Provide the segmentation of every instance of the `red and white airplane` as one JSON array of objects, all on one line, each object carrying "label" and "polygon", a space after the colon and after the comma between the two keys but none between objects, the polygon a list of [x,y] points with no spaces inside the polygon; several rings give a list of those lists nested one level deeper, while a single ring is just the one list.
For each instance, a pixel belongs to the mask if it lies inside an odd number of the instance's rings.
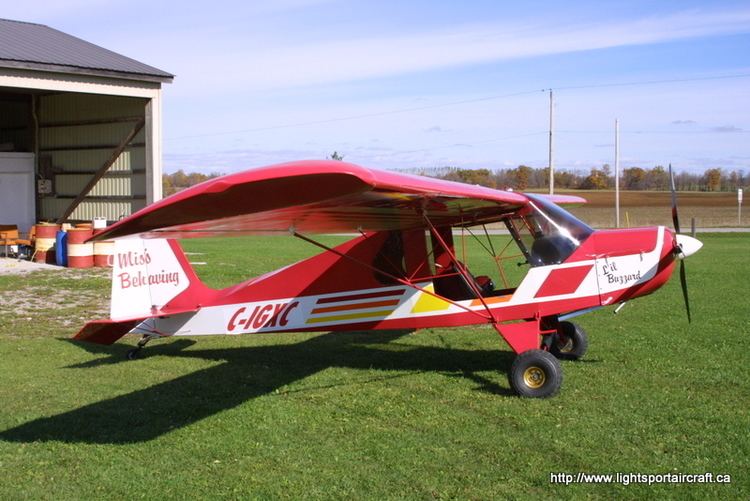
[{"label": "red and white airplane", "polygon": [[[548,397],[558,392],[563,377],[558,358],[580,358],[589,344],[585,332],[568,318],[651,293],[668,281],[676,261],[696,252],[703,244],[679,233],[676,209],[673,205],[676,234],[663,226],[616,230],[594,230],[557,205],[585,203],[579,197],[524,194],[371,169],[338,161],[301,161],[265,167],[213,179],[162,200],[114,224],[94,238],[98,240],[116,239],[112,285],[111,319],[88,322],[74,338],[109,345],[128,333],[143,335],[130,359],[151,339],[174,336],[383,329],[408,329],[491,324],[517,355],[509,371],[510,386],[521,396]],[[282,232],[323,248],[323,253],[219,291],[208,287],[198,279],[175,238],[268,234]],[[477,238],[498,265],[499,278],[504,279],[502,262],[506,257],[485,225],[504,223],[530,269],[518,286],[496,288],[489,276],[474,276],[457,255],[453,230],[460,229]],[[313,239],[314,233],[353,233],[357,236],[333,249]],[[684,267],[680,270],[687,307]]]}]

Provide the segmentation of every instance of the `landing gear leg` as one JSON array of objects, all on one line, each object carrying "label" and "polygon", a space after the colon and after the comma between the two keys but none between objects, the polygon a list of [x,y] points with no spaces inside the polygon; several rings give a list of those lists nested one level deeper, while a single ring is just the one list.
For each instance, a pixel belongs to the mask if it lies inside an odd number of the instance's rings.
[{"label": "landing gear leg", "polygon": [[550,353],[542,349],[542,337],[549,336],[550,331],[546,329],[542,330],[538,320],[518,323],[499,325],[494,326],[517,355],[508,373],[509,383],[514,392],[522,397],[541,398],[551,397],[558,393],[562,384],[563,374],[559,361]]},{"label": "landing gear leg", "polygon": [[144,334],[137,344],[137,347],[128,351],[126,355],[128,360],[133,360],[138,358],[140,352],[150,340],[160,336]]}]

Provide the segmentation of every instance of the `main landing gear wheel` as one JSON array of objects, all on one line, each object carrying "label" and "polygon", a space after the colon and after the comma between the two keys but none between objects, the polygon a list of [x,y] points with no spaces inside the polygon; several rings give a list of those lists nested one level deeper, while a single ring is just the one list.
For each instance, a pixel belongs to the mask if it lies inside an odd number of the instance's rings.
[{"label": "main landing gear wheel", "polygon": [[137,359],[141,350],[141,348],[136,348],[129,350],[126,354],[126,358],[129,360],[133,360]]},{"label": "main landing gear wheel", "polygon": [[572,360],[577,360],[584,356],[588,347],[588,338],[586,332],[578,325],[571,322],[564,321],[559,323],[558,331],[553,337],[549,352],[559,359]]},{"label": "main landing gear wheel", "polygon": [[563,376],[559,361],[552,355],[544,350],[534,349],[517,355],[509,372],[509,382],[511,387],[520,397],[547,398],[555,395],[561,387]]}]

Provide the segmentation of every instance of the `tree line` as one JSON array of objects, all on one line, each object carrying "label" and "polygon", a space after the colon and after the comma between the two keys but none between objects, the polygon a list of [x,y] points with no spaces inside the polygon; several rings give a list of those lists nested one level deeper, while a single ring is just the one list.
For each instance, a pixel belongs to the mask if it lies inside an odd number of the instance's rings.
[{"label": "tree line", "polygon": [[[465,169],[457,167],[445,167],[425,169],[409,169],[408,172],[421,174],[442,179],[486,186],[501,189],[511,188],[516,190],[541,189],[549,187],[549,168],[535,168],[520,164],[519,167],[493,170],[487,169]],[[680,191],[735,191],[750,185],[750,175],[743,170],[728,171],[720,168],[709,168],[702,173],[676,172],[674,176],[676,189]],[[592,168],[588,171],[560,169],[555,170],[555,188],[566,189],[602,190],[615,188],[614,170],[606,163],[600,168]],[[629,167],[622,170],[620,180],[620,190],[670,190],[669,170],[660,165],[652,168]]]},{"label": "tree line", "polygon": [[[501,189],[511,188],[516,190],[543,189],[549,186],[549,168],[535,168],[520,164],[519,167],[493,170],[487,169],[466,169],[458,167],[445,167],[401,170],[403,172],[414,173],[442,179],[486,186]],[[675,186],[678,191],[735,191],[739,188],[746,188],[750,183],[750,174],[742,170],[729,171],[719,168],[708,168],[703,173],[675,172]],[[555,169],[555,187],[561,189],[605,190],[614,188],[615,181],[612,168],[607,163],[600,168],[591,168],[588,172],[580,170]],[[624,190],[670,190],[669,171],[662,166],[656,166],[652,168],[630,167],[622,170],[619,187]],[[194,172],[186,173],[181,169],[171,174],[163,174],[163,195],[167,196],[222,174],[216,172],[208,174]]]},{"label": "tree line", "polygon": [[163,194],[165,197],[178,192],[184,189],[195,185],[210,179],[221,176],[223,174],[217,172],[206,174],[194,172],[190,173],[186,173],[181,169],[171,174],[162,174],[162,184]]}]

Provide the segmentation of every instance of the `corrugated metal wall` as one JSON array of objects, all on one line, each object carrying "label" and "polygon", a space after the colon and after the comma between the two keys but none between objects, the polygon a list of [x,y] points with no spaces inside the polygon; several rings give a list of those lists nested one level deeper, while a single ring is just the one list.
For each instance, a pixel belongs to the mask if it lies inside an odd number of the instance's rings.
[{"label": "corrugated metal wall", "polygon": [[[41,219],[55,219],[59,217],[101,166],[110,158],[112,151],[123,139],[135,125],[135,119],[144,116],[147,99],[69,93],[40,96],[38,105],[39,137],[39,165],[51,165],[51,171],[46,174],[54,177],[54,194],[40,197],[38,205]],[[146,193],[144,130],[140,132],[69,218],[75,220],[89,220],[95,217],[104,217],[113,222],[123,215],[128,215],[144,206]]]}]

